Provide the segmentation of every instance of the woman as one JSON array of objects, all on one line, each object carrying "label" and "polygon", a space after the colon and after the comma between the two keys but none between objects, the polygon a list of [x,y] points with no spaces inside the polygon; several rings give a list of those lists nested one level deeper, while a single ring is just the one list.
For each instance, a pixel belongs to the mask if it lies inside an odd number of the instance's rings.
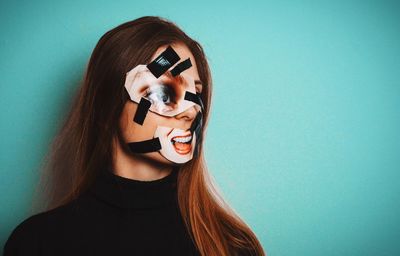
[{"label": "woman", "polygon": [[46,198],[46,211],[31,216],[18,225],[11,234],[4,248],[4,255],[203,255],[265,255],[261,245],[252,231],[219,196],[207,171],[203,153],[203,139],[210,109],[211,91],[211,75],[202,47],[171,22],[157,17],[142,17],[114,28],[101,37],[91,56],[83,82],[63,127],[54,141],[44,177],[49,180]]}]

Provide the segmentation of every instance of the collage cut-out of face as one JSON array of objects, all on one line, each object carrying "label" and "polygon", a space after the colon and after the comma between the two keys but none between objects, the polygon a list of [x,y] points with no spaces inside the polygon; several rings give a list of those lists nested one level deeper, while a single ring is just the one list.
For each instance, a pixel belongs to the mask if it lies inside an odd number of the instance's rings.
[{"label": "collage cut-out of face", "polygon": [[198,155],[198,148],[201,141],[202,128],[204,107],[199,93],[197,93],[194,78],[184,71],[192,66],[191,62],[189,58],[179,63],[180,58],[170,45],[163,52],[150,63],[138,65],[127,73],[124,85],[132,101],[138,104],[136,112],[132,121],[142,126],[148,111],[167,117],[173,117],[188,110],[193,107],[198,111],[189,130],[185,130],[159,125],[155,131],[153,137],[143,141],[127,143],[132,152],[144,154],[151,152],[158,152],[165,158],[173,163],[182,164],[187,162]]}]

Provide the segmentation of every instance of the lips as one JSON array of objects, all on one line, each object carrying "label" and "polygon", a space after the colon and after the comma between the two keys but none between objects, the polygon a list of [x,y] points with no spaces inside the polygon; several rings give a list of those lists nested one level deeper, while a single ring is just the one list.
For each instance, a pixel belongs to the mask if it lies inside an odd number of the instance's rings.
[{"label": "lips", "polygon": [[191,143],[192,141],[192,137],[191,132],[189,132],[184,135],[176,136],[175,135],[172,139],[171,137],[171,143],[173,144],[175,151],[179,154],[183,155],[187,154],[191,151],[192,147]]}]

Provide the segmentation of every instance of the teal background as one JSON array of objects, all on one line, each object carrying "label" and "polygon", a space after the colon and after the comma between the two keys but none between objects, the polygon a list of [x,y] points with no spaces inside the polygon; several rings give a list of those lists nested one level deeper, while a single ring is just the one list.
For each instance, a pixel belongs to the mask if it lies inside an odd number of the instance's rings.
[{"label": "teal background", "polygon": [[27,216],[34,187],[38,180],[38,168],[58,125],[70,102],[73,90],[81,78],[90,54],[101,35],[121,23],[146,15],[158,15],[172,20],[204,46],[213,72],[214,84],[213,110],[206,140],[206,154],[211,172],[226,199],[255,232],[269,256],[316,255],[400,255],[400,167],[400,85],[398,73],[400,69],[400,4],[394,1],[265,1],[244,3],[211,1],[74,1],[0,1],[0,53],[1,119],[0,224],[0,246],[4,243],[13,228]]}]

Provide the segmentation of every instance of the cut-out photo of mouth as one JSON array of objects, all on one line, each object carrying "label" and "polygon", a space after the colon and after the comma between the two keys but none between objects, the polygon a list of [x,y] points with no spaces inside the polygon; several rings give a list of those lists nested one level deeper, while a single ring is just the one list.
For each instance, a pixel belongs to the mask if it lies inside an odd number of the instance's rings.
[{"label": "cut-out photo of mouth", "polygon": [[170,161],[177,163],[184,163],[190,161],[193,157],[194,148],[196,144],[196,135],[189,130],[186,131],[181,129],[162,126],[158,126],[155,132],[154,137],[158,137],[161,143],[161,147],[160,154]]}]

